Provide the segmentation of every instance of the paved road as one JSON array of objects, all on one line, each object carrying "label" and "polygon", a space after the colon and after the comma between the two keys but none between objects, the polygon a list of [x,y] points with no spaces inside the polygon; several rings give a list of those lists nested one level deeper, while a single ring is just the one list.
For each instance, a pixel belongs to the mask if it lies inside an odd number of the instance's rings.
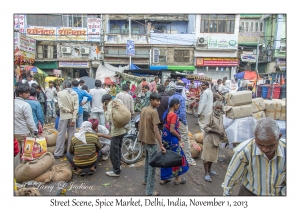
[{"label": "paved road", "polygon": [[[111,165],[110,160],[102,161],[100,166],[98,166],[97,171],[94,175],[81,177],[74,174],[69,184],[71,187],[66,193],[66,195],[89,195],[116,196],[120,195],[137,196],[141,196],[145,195],[145,187],[142,183],[144,174],[144,163],[143,159],[137,163],[136,163],[134,167],[130,167],[126,164],[122,164],[122,171],[120,177],[109,177],[105,175],[106,171],[111,169]],[[155,190],[159,191],[161,196],[215,196],[222,195],[222,190],[221,186],[229,163],[233,154],[231,149],[221,149],[219,156],[223,158],[223,162],[219,163],[213,164],[212,168],[220,175],[218,176],[212,177],[213,182],[209,183],[204,180],[204,172],[203,163],[200,157],[195,160],[197,164],[196,166],[191,166],[188,172],[182,176],[187,179],[187,183],[183,185],[174,185],[173,181],[164,185],[159,185],[160,177],[160,173],[159,169],[156,170],[155,183]],[[63,184],[61,183],[53,182],[43,186],[54,187],[52,190],[39,188],[42,195],[55,195],[58,190],[57,186]],[[193,134],[199,130],[199,125],[195,125],[197,119],[193,116],[188,114],[189,129]],[[68,162],[62,158],[61,160],[56,160],[56,164]],[[233,190],[233,195],[237,195],[237,187]]]}]

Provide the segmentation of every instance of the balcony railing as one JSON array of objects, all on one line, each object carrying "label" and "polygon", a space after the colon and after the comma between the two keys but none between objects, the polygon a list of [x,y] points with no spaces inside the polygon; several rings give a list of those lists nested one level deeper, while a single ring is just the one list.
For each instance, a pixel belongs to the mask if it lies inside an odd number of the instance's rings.
[{"label": "balcony railing", "polygon": [[[108,34],[106,35],[105,36],[105,40],[107,44],[126,44],[128,39],[129,39],[129,35],[125,34],[126,35],[120,34]],[[134,43],[137,44],[150,44],[149,41],[148,37],[146,35],[142,35],[132,34],[131,37],[132,40],[134,40]]]}]

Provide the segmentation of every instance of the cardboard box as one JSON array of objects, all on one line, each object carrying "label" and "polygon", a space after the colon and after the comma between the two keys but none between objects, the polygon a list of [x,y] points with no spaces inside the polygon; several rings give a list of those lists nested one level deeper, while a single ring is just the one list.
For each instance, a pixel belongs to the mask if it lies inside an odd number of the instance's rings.
[{"label": "cardboard box", "polygon": [[281,103],[277,101],[271,100],[263,100],[265,101],[266,111],[265,110],[266,117],[273,118],[271,119],[278,120],[280,117],[281,107]]},{"label": "cardboard box", "polygon": [[265,106],[264,99],[262,98],[254,98],[256,99],[252,99],[252,113],[256,113],[262,111],[263,111],[267,108]]},{"label": "cardboard box", "polygon": [[259,111],[261,112],[253,113],[253,118],[255,118],[257,120],[262,118],[266,118],[265,112],[263,111]]},{"label": "cardboard box", "polygon": [[227,93],[225,96],[225,97],[227,104],[225,105],[230,106],[238,106],[242,105],[251,104],[252,102],[252,92],[250,91],[239,91],[237,92]]},{"label": "cardboard box", "polygon": [[252,105],[250,104],[246,105],[238,106],[224,106],[224,110],[227,118],[233,119],[237,119],[245,117],[252,116]]},{"label": "cardboard box", "polygon": [[279,120],[283,120],[286,121],[286,102],[283,100],[277,99],[273,99],[271,100],[276,101],[280,103],[281,105],[280,117]]}]

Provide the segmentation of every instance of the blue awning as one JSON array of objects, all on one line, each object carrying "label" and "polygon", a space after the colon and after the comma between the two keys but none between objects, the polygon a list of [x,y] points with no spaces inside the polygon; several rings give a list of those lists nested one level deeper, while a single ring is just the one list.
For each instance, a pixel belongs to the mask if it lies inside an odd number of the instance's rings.
[{"label": "blue awning", "polygon": [[132,63],[131,62],[130,70],[132,70],[141,69],[139,67]]},{"label": "blue awning", "polygon": [[168,68],[168,66],[152,66],[151,64],[150,69],[151,70],[167,70]]}]

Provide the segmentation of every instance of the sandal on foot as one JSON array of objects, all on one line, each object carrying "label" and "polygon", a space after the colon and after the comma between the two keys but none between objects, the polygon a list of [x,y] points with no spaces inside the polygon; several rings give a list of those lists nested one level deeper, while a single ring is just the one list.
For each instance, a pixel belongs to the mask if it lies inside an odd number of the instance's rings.
[{"label": "sandal on foot", "polygon": [[159,192],[155,191],[150,195],[147,196],[158,196],[159,194]]},{"label": "sandal on foot", "polygon": [[79,176],[85,176],[87,174],[82,170],[78,170],[74,173],[77,174]]},{"label": "sandal on foot", "polygon": [[96,171],[96,169],[95,168],[91,168],[89,172],[88,171],[88,175],[91,175],[95,173]]},{"label": "sandal on foot", "polygon": [[166,179],[168,180],[162,180],[160,181],[160,185],[163,185],[171,181],[172,180]]},{"label": "sandal on foot", "polygon": [[204,177],[205,181],[210,182],[212,182],[211,177],[208,175],[207,175]]},{"label": "sandal on foot", "polygon": [[218,176],[218,174],[214,171],[210,171],[209,174],[213,176]]},{"label": "sandal on foot", "polygon": [[174,183],[175,185],[184,184],[186,183],[186,179],[185,178],[181,178],[181,179],[180,183],[179,181],[174,181]]}]

